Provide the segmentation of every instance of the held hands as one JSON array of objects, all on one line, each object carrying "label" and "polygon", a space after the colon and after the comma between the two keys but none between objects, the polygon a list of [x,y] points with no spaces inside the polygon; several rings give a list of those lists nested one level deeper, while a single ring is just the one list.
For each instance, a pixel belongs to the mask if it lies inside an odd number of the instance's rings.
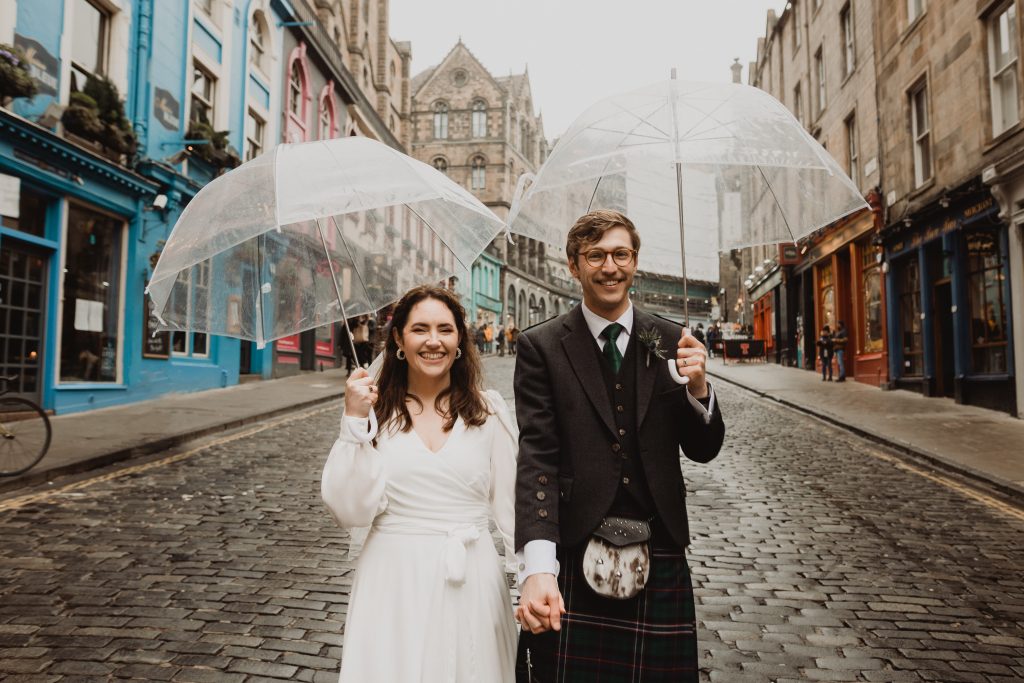
[{"label": "held hands", "polygon": [[699,399],[707,397],[709,393],[706,380],[706,363],[707,355],[705,346],[689,333],[688,329],[684,328],[679,340],[676,355],[676,367],[678,374],[689,379],[687,387],[692,396]]},{"label": "held hands", "polygon": [[346,383],[345,398],[345,414],[357,418],[367,418],[378,397],[378,389],[366,369],[358,368],[352,372]]},{"label": "held hands", "polygon": [[529,575],[522,587],[519,605],[515,613],[515,619],[524,629],[536,635],[549,630],[560,631],[561,615],[566,612],[564,602],[558,588],[556,577],[548,572]]}]

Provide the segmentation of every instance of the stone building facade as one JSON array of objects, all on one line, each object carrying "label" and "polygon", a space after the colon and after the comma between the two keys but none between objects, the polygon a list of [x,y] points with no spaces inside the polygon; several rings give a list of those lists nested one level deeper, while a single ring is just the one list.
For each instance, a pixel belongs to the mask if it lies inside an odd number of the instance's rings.
[{"label": "stone building facade", "polygon": [[882,191],[886,211],[883,235],[888,276],[888,325],[890,332],[890,372],[895,386],[1019,414],[1018,371],[1014,343],[1013,291],[1020,295],[1020,227],[1008,228],[1018,210],[1013,203],[1020,190],[1013,172],[1022,142],[1020,68],[1021,32],[1019,0],[965,3],[948,0],[896,3],[874,0],[875,62],[878,79]]},{"label": "stone building facade", "polygon": [[[815,338],[825,324],[834,330],[841,320],[849,329],[845,371],[854,379],[879,386],[887,380],[884,290],[879,248],[880,210],[864,210],[822,228],[795,245],[767,245],[744,250],[740,272],[745,271],[744,291],[738,295],[746,299],[756,338],[762,339],[778,361],[816,370]],[[765,37],[759,39],[757,61],[750,65],[749,83],[764,90],[782,102],[835,159],[877,209],[880,178],[876,116],[873,9],[872,0],[799,0],[789,3],[781,15],[768,12]]]},{"label": "stone building facade", "polygon": [[[518,180],[525,172],[535,172],[545,159],[548,151],[541,115],[535,113],[528,72],[500,77],[493,76],[462,42],[457,43],[439,64],[427,69],[412,78],[411,132],[410,155],[443,171],[474,194],[503,219],[507,219]],[[512,245],[502,234],[489,246],[484,256],[473,267],[474,272],[468,282],[460,281],[457,288],[466,303],[471,321],[507,324],[511,317],[521,329],[567,310],[579,297],[579,290],[557,249],[540,242],[516,236]],[[498,264],[500,275],[495,284],[494,266]]]}]

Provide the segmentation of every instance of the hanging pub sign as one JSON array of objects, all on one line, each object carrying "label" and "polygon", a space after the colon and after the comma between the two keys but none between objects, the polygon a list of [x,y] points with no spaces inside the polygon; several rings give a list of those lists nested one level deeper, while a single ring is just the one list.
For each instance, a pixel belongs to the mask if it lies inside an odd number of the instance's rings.
[{"label": "hanging pub sign", "polygon": [[779,265],[792,265],[797,264],[801,261],[801,256],[798,248],[796,244],[790,243],[792,244],[779,244]]},{"label": "hanging pub sign", "polygon": [[16,33],[14,37],[14,45],[23,53],[23,61],[27,64],[29,74],[36,82],[38,89],[38,94],[55,96],[57,92],[59,71],[59,60],[47,51],[40,43],[35,40]]},{"label": "hanging pub sign", "polygon": [[148,294],[143,294],[145,315],[143,317],[144,324],[142,345],[143,358],[169,359],[170,355],[170,331],[158,331],[159,321],[156,317],[151,299]]},{"label": "hanging pub sign", "polygon": [[154,113],[157,120],[162,126],[168,130],[177,131],[180,126],[180,103],[170,92],[157,86],[154,90]]}]

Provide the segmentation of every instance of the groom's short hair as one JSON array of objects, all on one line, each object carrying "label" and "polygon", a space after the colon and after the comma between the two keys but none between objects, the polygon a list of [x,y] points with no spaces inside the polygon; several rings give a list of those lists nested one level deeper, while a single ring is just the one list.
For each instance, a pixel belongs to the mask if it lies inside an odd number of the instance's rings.
[{"label": "groom's short hair", "polygon": [[631,220],[618,211],[603,209],[592,211],[580,217],[569,231],[566,246],[566,253],[569,260],[574,263],[583,245],[599,242],[606,231],[616,227],[623,227],[629,232],[634,250],[639,251],[641,242],[639,234]]}]

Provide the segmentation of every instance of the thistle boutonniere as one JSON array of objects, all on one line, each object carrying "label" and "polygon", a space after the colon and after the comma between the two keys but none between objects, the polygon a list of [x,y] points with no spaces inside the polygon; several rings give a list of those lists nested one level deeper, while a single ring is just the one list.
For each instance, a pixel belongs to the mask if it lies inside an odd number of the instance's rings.
[{"label": "thistle boutonniere", "polygon": [[654,326],[641,331],[639,335],[639,341],[645,345],[647,353],[646,364],[649,367],[652,355],[660,359],[667,359],[666,351],[661,347],[661,342],[662,338],[660,333]]}]

